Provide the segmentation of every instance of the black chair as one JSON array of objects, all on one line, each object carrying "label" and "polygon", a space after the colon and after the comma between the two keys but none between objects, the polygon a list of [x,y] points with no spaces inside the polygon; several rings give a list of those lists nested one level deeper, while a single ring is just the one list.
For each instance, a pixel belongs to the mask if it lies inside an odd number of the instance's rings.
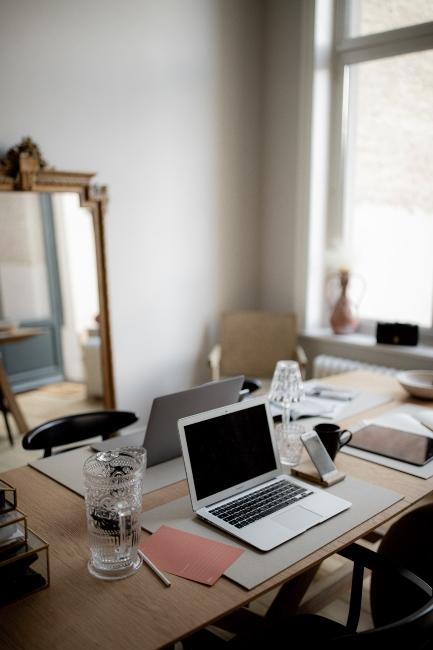
[{"label": "black chair", "polygon": [[[38,426],[25,434],[22,440],[23,448],[29,450],[44,449],[44,457],[51,456],[52,448],[73,443],[100,436],[104,439],[139,420],[133,412],[113,410],[102,410],[100,411],[80,413],[53,419]],[[58,450],[56,453],[67,450]]]},{"label": "black chair", "polygon": [[261,388],[262,383],[259,379],[246,378],[243,383],[240,393],[239,397],[239,401],[241,401],[247,397],[254,392]]},{"label": "black chair", "polygon": [[[316,614],[303,614],[270,620],[264,617],[260,628],[255,627],[252,632],[237,636],[229,641],[222,640],[206,630],[201,631],[184,641],[185,648],[221,648],[225,646],[231,650],[248,650],[283,647],[292,647],[296,643],[308,648],[315,647],[321,650],[356,649],[381,650],[392,647],[408,647],[412,650],[430,650],[433,646],[433,599],[432,595],[433,573],[433,503],[411,511],[396,521],[385,535],[377,552],[353,543],[339,553],[353,561],[352,584],[348,617],[345,625]],[[371,570],[370,600],[373,625],[372,629],[356,632],[360,615],[364,572],[365,567]]]}]

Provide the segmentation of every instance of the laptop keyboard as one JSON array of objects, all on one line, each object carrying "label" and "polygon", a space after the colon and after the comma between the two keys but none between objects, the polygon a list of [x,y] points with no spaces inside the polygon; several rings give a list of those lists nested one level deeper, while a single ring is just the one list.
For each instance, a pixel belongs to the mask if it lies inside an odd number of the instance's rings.
[{"label": "laptop keyboard", "polygon": [[226,504],[207,510],[213,515],[238,528],[242,528],[251,523],[269,515],[314,493],[307,489],[286,481],[278,481],[277,483],[258,490],[246,496]]}]

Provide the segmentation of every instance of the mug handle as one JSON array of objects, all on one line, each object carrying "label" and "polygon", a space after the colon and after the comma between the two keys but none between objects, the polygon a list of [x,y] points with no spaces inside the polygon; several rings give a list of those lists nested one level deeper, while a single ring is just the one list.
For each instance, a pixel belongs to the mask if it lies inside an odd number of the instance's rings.
[{"label": "mug handle", "polygon": [[[339,448],[340,448],[348,443],[349,443],[352,438],[352,432],[348,430],[343,430],[340,435],[340,437]],[[344,440],[342,439],[345,438]]]}]

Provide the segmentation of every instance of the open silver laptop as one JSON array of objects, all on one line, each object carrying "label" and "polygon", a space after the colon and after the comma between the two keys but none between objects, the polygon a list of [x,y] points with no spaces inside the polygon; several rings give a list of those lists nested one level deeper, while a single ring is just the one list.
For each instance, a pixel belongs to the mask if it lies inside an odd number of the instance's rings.
[{"label": "open silver laptop", "polygon": [[102,442],[92,444],[92,450],[101,451],[126,446],[145,446],[147,453],[147,466],[149,467],[181,456],[181,451],[177,423],[180,418],[204,411],[224,406],[238,401],[243,382],[245,377],[241,375],[222,380],[210,382],[182,391],[158,397],[153,400],[145,435],[141,432],[114,437]]},{"label": "open silver laptop", "polygon": [[350,507],[351,503],[286,475],[282,471],[273,430],[273,422],[268,401],[262,398],[242,402],[182,419],[178,422],[180,439],[193,510],[201,518],[263,551],[269,550]]}]

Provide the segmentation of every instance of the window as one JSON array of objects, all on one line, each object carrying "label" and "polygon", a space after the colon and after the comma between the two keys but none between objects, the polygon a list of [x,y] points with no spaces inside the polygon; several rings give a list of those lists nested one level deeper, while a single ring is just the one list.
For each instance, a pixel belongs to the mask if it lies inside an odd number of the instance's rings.
[{"label": "window", "polygon": [[349,10],[347,15],[348,35],[354,37],[388,31],[433,21],[433,5],[432,0],[345,0]]},{"label": "window", "polygon": [[352,255],[352,271],[365,279],[366,291],[358,309],[364,326],[380,320],[418,323],[433,335],[433,110],[433,21],[433,4],[430,0],[359,0],[337,4],[335,63],[336,78],[333,114],[337,116],[333,133],[334,158],[332,168],[339,170],[331,185],[337,189],[331,198],[328,245],[338,235]]}]

